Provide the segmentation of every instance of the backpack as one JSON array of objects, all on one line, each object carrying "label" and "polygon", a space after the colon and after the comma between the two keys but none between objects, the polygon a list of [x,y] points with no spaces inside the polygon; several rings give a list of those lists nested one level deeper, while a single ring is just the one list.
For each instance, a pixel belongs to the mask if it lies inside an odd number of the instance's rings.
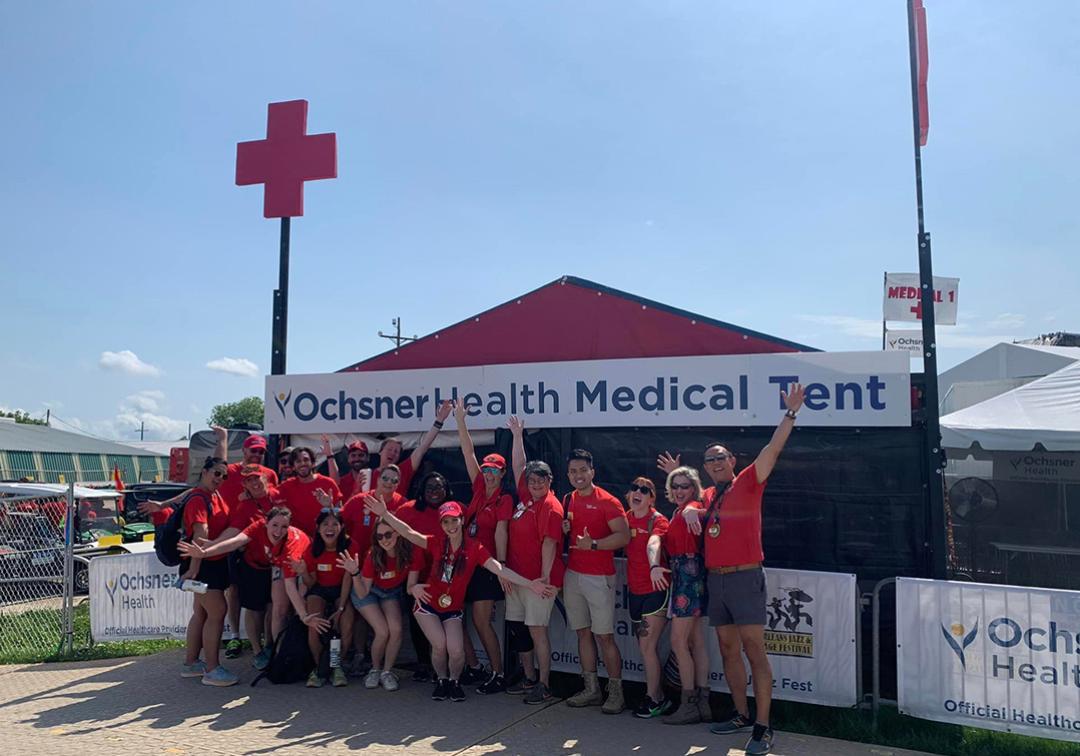
[{"label": "backpack", "polygon": [[298,616],[293,615],[273,643],[270,662],[267,668],[254,678],[251,685],[255,686],[264,677],[274,684],[287,684],[305,680],[315,666],[308,644],[308,628]]},{"label": "backpack", "polygon": [[[188,494],[173,510],[165,523],[155,529],[154,547],[157,558],[165,566],[174,567],[180,565],[182,558],[177,548],[184,535],[183,530],[183,517],[185,508],[188,502],[196,495],[194,491]],[[206,500],[208,514],[212,514],[212,504],[211,500]]]}]

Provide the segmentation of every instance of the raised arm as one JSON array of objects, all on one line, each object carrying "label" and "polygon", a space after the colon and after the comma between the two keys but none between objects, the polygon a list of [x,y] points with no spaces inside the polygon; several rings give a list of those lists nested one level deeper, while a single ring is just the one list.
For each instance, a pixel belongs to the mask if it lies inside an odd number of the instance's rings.
[{"label": "raised arm", "polygon": [[414,470],[419,470],[423,457],[430,448],[442,428],[445,421],[449,416],[452,410],[452,404],[450,400],[446,400],[439,407],[436,412],[436,419],[430,429],[424,434],[419,444],[413,451],[410,456],[410,461]]},{"label": "raised arm", "polygon": [[322,446],[322,451],[327,461],[328,471],[328,476],[336,482],[340,482],[340,477],[335,457],[329,437],[323,433],[321,438]]},{"label": "raised arm", "polygon": [[781,392],[781,396],[787,409],[770,440],[756,458],[754,463],[758,484],[764,483],[771,473],[794,427],[794,416],[804,403],[804,389],[801,384],[796,383],[789,386],[790,392]]},{"label": "raised arm", "polygon": [[527,461],[525,451],[523,438],[524,432],[524,423],[515,416],[511,416],[508,420],[507,424],[512,434],[513,439],[512,456],[512,468],[515,484],[520,480],[525,468]]},{"label": "raised arm", "polygon": [[475,448],[467,427],[466,416],[466,408],[463,400],[459,399],[453,402],[453,409],[456,421],[458,435],[462,453],[467,469],[470,482],[480,475],[480,467],[475,455]]},{"label": "raised arm", "polygon": [[388,510],[385,503],[378,497],[368,494],[364,499],[364,508],[384,521],[402,536],[418,547],[426,549],[428,544],[427,536],[415,530]]},{"label": "raised arm", "polygon": [[215,435],[215,443],[214,456],[227,460],[228,458],[228,431],[224,427],[218,426],[212,426],[211,429]]}]

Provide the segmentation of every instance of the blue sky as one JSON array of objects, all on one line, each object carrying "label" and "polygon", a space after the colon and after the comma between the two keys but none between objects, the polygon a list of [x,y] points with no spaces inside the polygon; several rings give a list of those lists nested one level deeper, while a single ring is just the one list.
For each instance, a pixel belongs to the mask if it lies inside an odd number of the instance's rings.
[{"label": "blue sky", "polygon": [[[96,435],[130,439],[141,420],[153,438],[174,438],[203,424],[212,405],[261,392],[261,375],[268,371],[271,294],[277,279],[277,222],[262,219],[262,188],[234,186],[235,142],[263,137],[268,101],[309,99],[309,131],[338,133],[339,179],[307,184],[306,216],[293,222],[289,371],[329,372],[387,348],[375,334],[399,314],[408,333],[428,333],[563,275],[573,274],[750,328],[831,350],[879,349],[882,271],[916,271],[907,32],[903,0],[736,3],[677,2],[499,3],[466,3],[6,3],[0,6],[0,81],[5,97],[0,156],[5,333],[0,359],[0,406],[55,415]],[[1079,4],[1068,0],[1029,5],[1008,0],[928,0],[931,130],[924,158],[927,227],[933,233],[936,273],[960,278],[959,326],[940,330],[943,369],[999,341],[1080,327],[1076,266],[1080,219]]]}]

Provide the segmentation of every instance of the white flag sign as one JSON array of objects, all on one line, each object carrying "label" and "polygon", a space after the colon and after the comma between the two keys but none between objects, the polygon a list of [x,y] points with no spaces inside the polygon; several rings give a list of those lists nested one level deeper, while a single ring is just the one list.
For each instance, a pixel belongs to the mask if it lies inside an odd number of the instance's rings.
[{"label": "white flag sign", "polygon": [[922,335],[921,331],[909,330],[898,331],[890,330],[886,330],[885,351],[901,351],[910,353],[914,356],[922,356]]},{"label": "white flag sign", "polygon": [[[883,305],[883,320],[888,321],[922,321],[922,314],[919,275],[914,273],[886,273],[885,278]],[[934,276],[935,324],[940,325],[955,325],[957,321],[958,278],[947,278]]]}]

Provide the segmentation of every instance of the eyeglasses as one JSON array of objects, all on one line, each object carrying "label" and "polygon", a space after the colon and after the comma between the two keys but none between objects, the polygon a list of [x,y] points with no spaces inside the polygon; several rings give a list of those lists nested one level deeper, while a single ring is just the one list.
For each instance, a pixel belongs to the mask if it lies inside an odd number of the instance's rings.
[{"label": "eyeglasses", "polygon": [[722,462],[728,459],[733,457],[733,455],[728,453],[722,453],[717,455],[711,456],[706,456],[703,461],[706,463]]},{"label": "eyeglasses", "polygon": [[652,488],[642,485],[633,484],[629,486],[629,490],[631,493],[636,492],[655,496],[655,493]]},{"label": "eyeglasses", "polygon": [[223,480],[228,478],[228,471],[214,470],[212,473],[215,479]]},{"label": "eyeglasses", "polygon": [[670,487],[674,490],[685,490],[693,488],[692,484],[687,483],[681,484],[676,483],[672,483]]},{"label": "eyeglasses", "polygon": [[382,541],[388,541],[392,539],[396,532],[391,530],[392,531],[385,531],[377,534],[376,536],[377,540]]},{"label": "eyeglasses", "polygon": [[481,472],[485,474],[492,474],[492,475],[500,473],[502,469],[495,467],[490,466],[486,466],[481,468]]},{"label": "eyeglasses", "polygon": [[392,477],[386,476],[380,476],[381,481],[396,485],[399,481],[399,478]]}]

